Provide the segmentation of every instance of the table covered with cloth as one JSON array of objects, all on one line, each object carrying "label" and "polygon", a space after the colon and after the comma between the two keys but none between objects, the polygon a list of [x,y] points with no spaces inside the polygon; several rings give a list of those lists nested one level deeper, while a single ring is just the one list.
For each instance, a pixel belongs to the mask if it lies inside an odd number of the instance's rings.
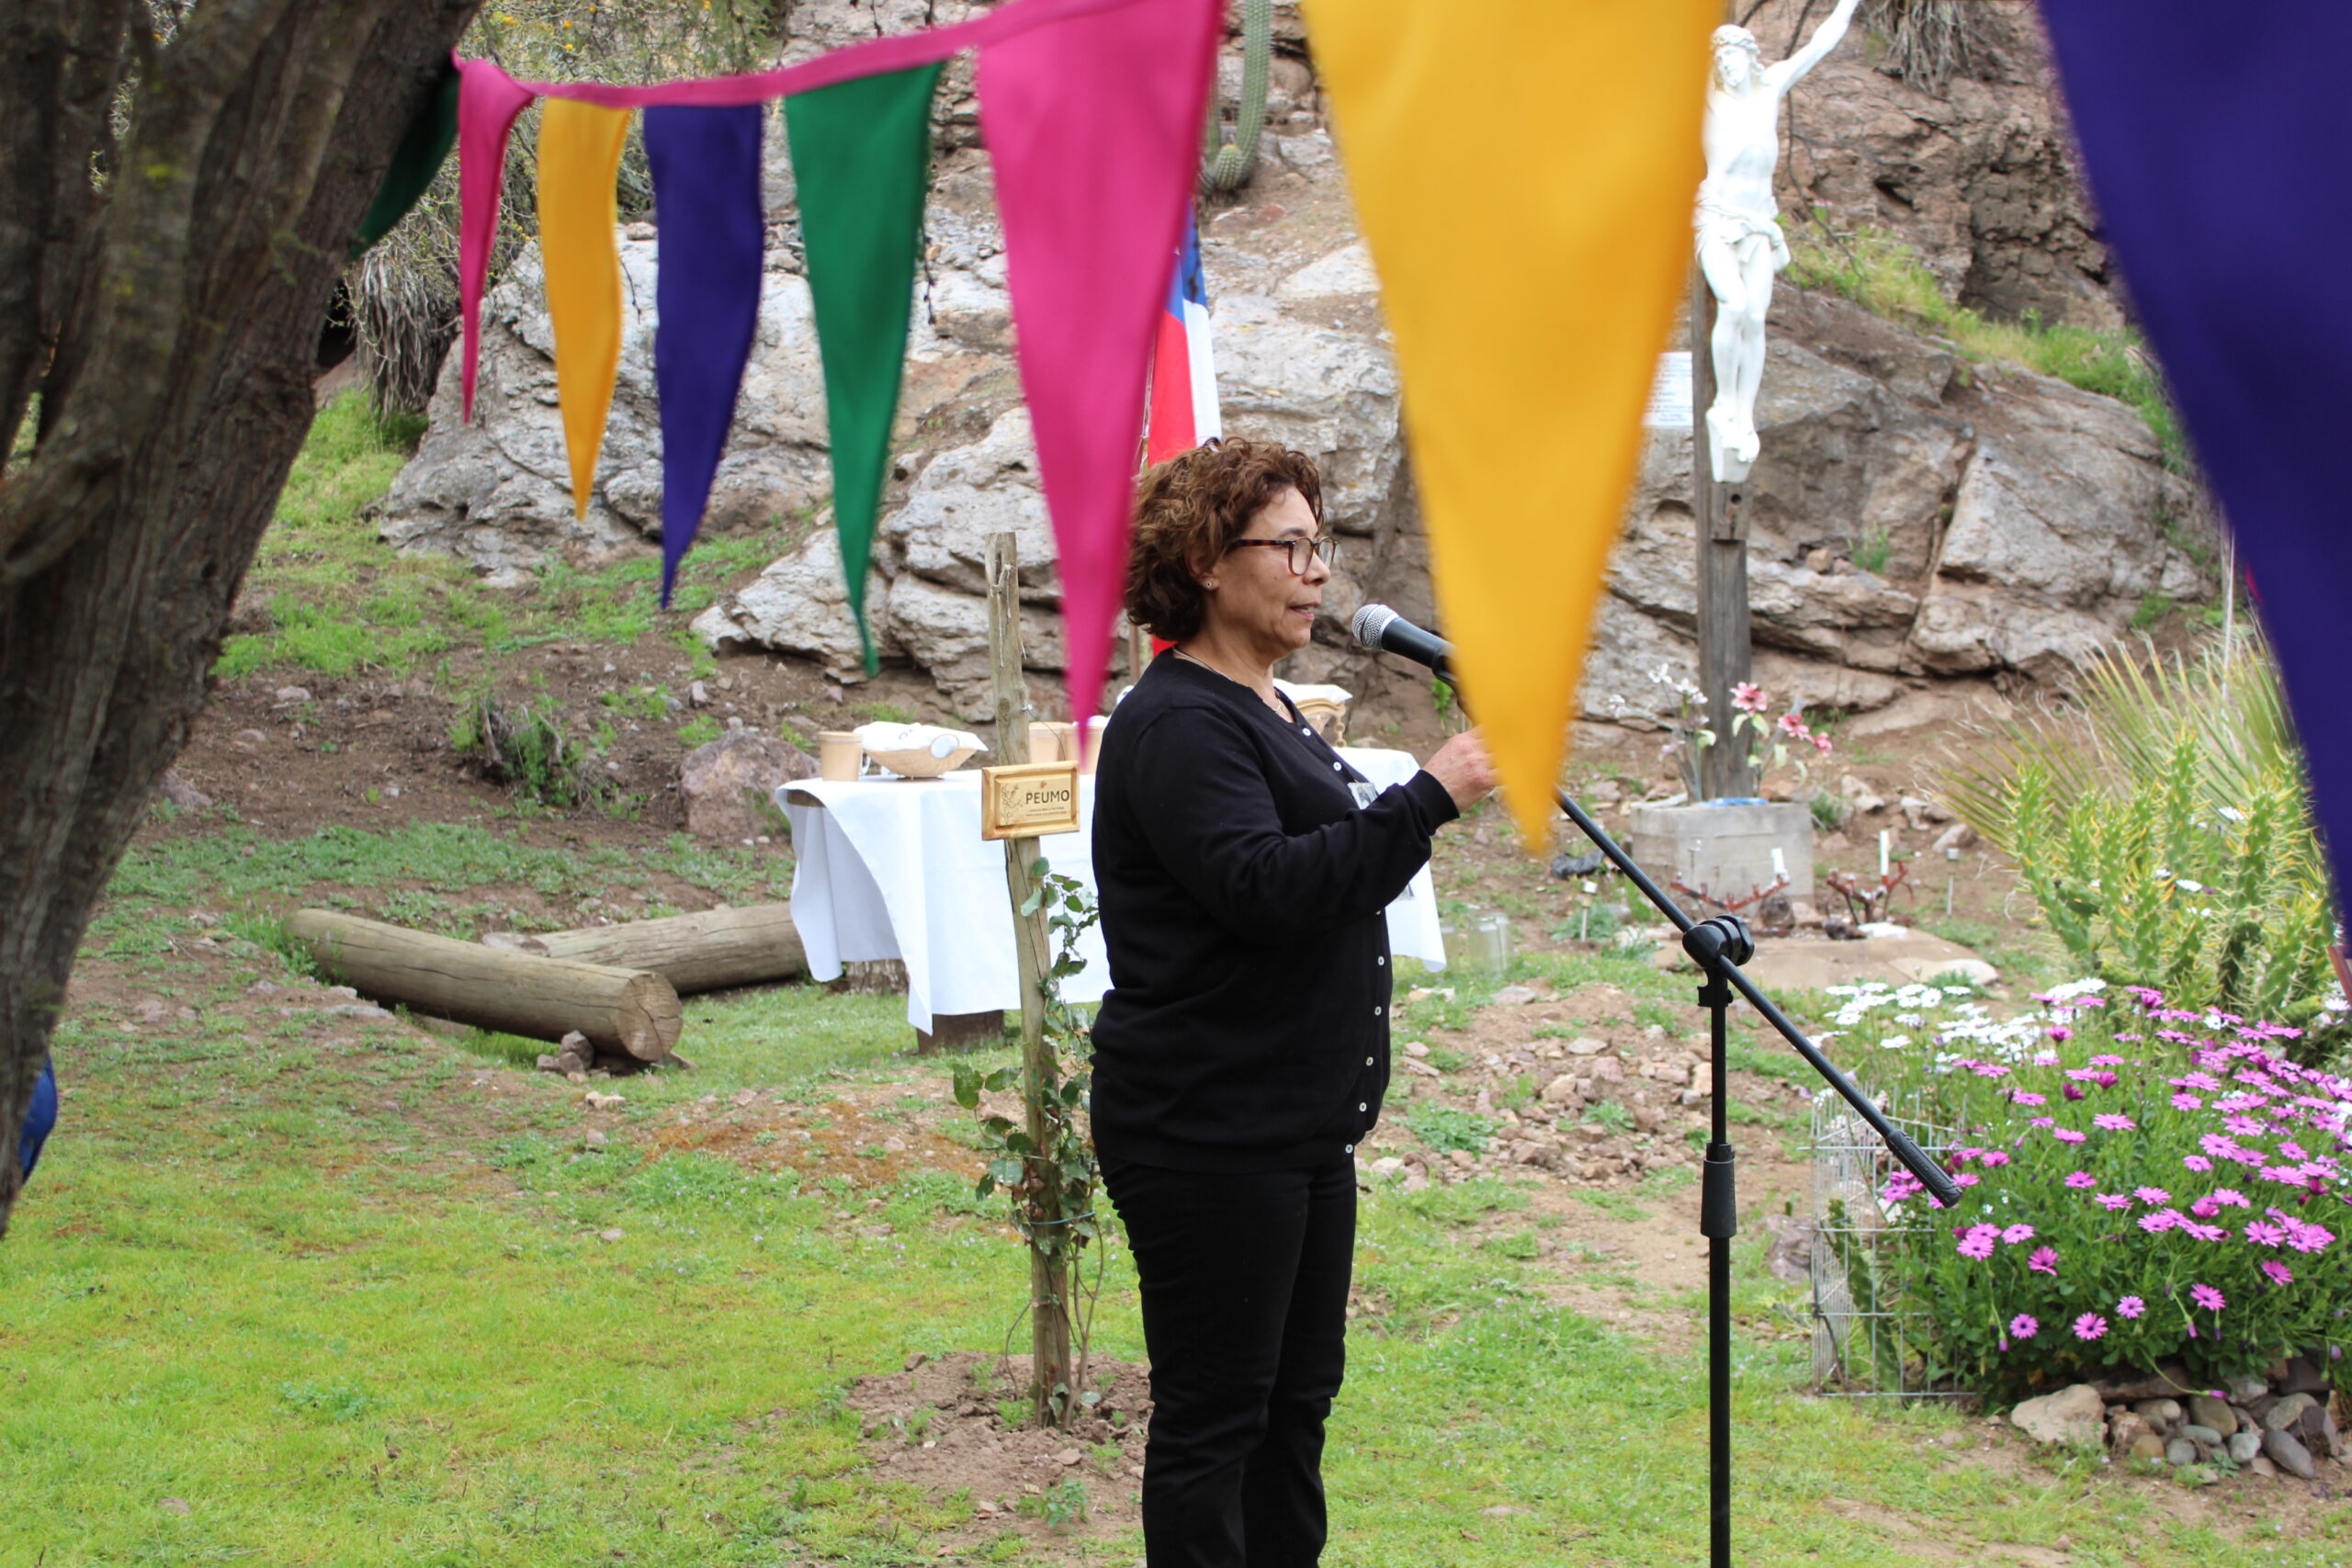
[{"label": "table covered with cloth", "polygon": [[[815,980],[836,979],[849,962],[901,959],[909,979],[908,1019],[916,1029],[930,1032],[935,1017],[1020,1009],[1021,994],[1002,844],[980,837],[980,773],[967,769],[931,780],[799,781],[776,792],[789,822],[796,860],[790,909]],[[1445,961],[1430,872],[1425,865],[1386,911],[1392,952],[1442,968]],[[1093,778],[1080,775],[1080,831],[1039,840],[1039,850],[1057,874],[1071,876],[1092,893],[1091,839]],[[1409,753],[1386,749],[1345,748],[1338,753],[1378,789],[1401,784],[1419,769]],[[1086,968],[1063,983],[1066,1001],[1091,1004],[1108,989],[1109,978],[1099,931],[1089,931],[1080,946]]]}]

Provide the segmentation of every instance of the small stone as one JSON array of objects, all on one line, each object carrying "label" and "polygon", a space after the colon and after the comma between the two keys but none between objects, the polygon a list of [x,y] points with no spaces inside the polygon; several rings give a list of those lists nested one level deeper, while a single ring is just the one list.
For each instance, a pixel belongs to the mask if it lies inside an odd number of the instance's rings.
[{"label": "small stone", "polygon": [[1578,1037],[1567,1042],[1566,1048],[1568,1055],[1577,1056],[1592,1056],[1607,1054],[1611,1048],[1606,1041],[1592,1037]]},{"label": "small stone", "polygon": [[1385,1177],[1394,1175],[1404,1168],[1404,1161],[1396,1156],[1383,1156],[1372,1162],[1370,1168],[1373,1174]]},{"label": "small stone", "polygon": [[1467,1150],[1457,1149],[1449,1152],[1446,1158],[1450,1164],[1458,1168],[1468,1169],[1475,1168],[1477,1162],[1476,1156]]},{"label": "small stone", "polygon": [[593,1060],[593,1046],[583,1032],[573,1031],[564,1034],[559,1043],[559,1051],[566,1051],[585,1060]]},{"label": "small stone", "polygon": [[2230,1400],[2234,1404],[2246,1404],[2270,1392],[2268,1385],[2264,1379],[2248,1374],[2243,1374],[2224,1381],[2224,1389]]},{"label": "small stone", "polygon": [[2161,1435],[2168,1435],[2183,1419],[2183,1408],[2175,1399],[2159,1397],[2142,1400],[2132,1406],[2134,1412],[2149,1424],[2152,1428]]},{"label": "small stone", "polygon": [[188,1515],[191,1511],[190,1505],[183,1499],[174,1496],[168,1496],[159,1500],[157,1506],[164,1511],[178,1515]]},{"label": "small stone", "polygon": [[2009,1421],[2039,1441],[2096,1445],[2101,1440],[2105,1426],[2105,1405],[2094,1386],[2080,1382],[2052,1394],[2022,1402],[2010,1413]]},{"label": "small stone", "polygon": [[2225,1437],[2236,1429],[2235,1416],[2225,1401],[2205,1393],[2197,1393],[2187,1402],[2189,1419],[2198,1426],[2212,1429],[2220,1437]]},{"label": "small stone", "polygon": [[605,1134],[599,1129],[591,1128],[583,1134],[583,1145],[590,1150],[602,1150],[607,1146],[608,1141]]},{"label": "small stone", "polygon": [[289,685],[277,688],[274,695],[277,705],[291,705],[312,701],[311,693],[306,688]]},{"label": "small stone", "polygon": [[549,1054],[539,1054],[536,1059],[537,1071],[558,1071],[556,1055]]},{"label": "small stone", "polygon": [[2183,1425],[2178,1430],[2178,1436],[2199,1445],[2201,1450],[2210,1450],[2219,1447],[2223,1439],[2223,1436],[2218,1429],[2201,1423],[2191,1422]]},{"label": "small stone", "polygon": [[1554,1078],[1542,1089],[1539,1097],[1544,1103],[1555,1105],[1580,1103],[1581,1098],[1577,1089],[1577,1080],[1571,1075],[1562,1075]]},{"label": "small stone", "polygon": [[2316,1480],[2315,1463],[2308,1449],[2297,1438],[2286,1431],[2273,1429],[2263,1435],[2264,1454],[2279,1467],[2306,1481]]},{"label": "small stone", "polygon": [[689,683],[689,700],[692,706],[699,708],[707,706],[711,701],[707,689],[702,681],[696,680]]},{"label": "small stone", "polygon": [[605,1093],[591,1090],[583,1096],[583,1102],[591,1111],[604,1111],[615,1109],[625,1102],[625,1097],[617,1093]]},{"label": "small stone", "polygon": [[1483,1517],[1524,1517],[1532,1515],[1532,1510],[1525,1507],[1510,1505],[1496,1505],[1482,1508],[1479,1512]]},{"label": "small stone", "polygon": [[238,743],[249,746],[257,746],[266,742],[267,737],[264,731],[254,728],[248,728],[238,731],[233,739]]},{"label": "small stone", "polygon": [[608,1243],[616,1243],[625,1239],[625,1230],[616,1227],[604,1230],[599,1233],[599,1239]]},{"label": "small stone", "polygon": [[2175,1467],[2183,1467],[2195,1464],[2200,1456],[2195,1444],[2184,1438],[2177,1437],[2166,1442],[2165,1453],[2166,1462]]},{"label": "small stone", "polygon": [[2258,1454],[2247,1462],[2246,1469],[2253,1474],[2268,1479],[2275,1479],[2278,1472],[2278,1468],[2274,1462],[2266,1456]]},{"label": "small stone", "polygon": [[1083,1456],[1080,1450],[1070,1449],[1056,1452],[1051,1456],[1054,1463],[1066,1467],[1074,1466],[1080,1462]]},{"label": "small stone", "polygon": [[277,994],[281,988],[275,983],[266,980],[258,980],[245,987],[245,994],[258,996],[266,996]]},{"label": "small stone", "polygon": [[2138,1438],[2145,1437],[2155,1440],[2157,1452],[2161,1454],[2161,1439],[2155,1439],[2153,1430],[2142,1417],[2128,1409],[2120,1409],[2111,1413],[2109,1419],[2109,1440],[2110,1448],[2119,1451],[2131,1451]]},{"label": "small stone", "polygon": [[1532,988],[1522,985],[1512,985],[1502,987],[1495,993],[1491,999],[1492,1005],[1504,1006],[1524,1006],[1542,999],[1541,994]]},{"label": "small stone", "polygon": [[2128,1458],[2160,1462],[2165,1456],[2165,1440],[2143,1427],[2131,1441],[2125,1452]]},{"label": "small stone", "polygon": [[1831,551],[1825,547],[1816,547],[1806,553],[1804,563],[1806,569],[1817,574],[1826,574],[1829,572],[1836,558]]},{"label": "small stone", "polygon": [[2262,1451],[2263,1440],[2258,1432],[2242,1430],[2232,1435],[2227,1441],[2227,1450],[2233,1461],[2243,1467],[2248,1464]]},{"label": "small stone", "polygon": [[1407,1042],[1402,1047],[1404,1055],[1411,1058],[1418,1059],[1426,1058],[1430,1054],[1430,1047],[1424,1043],[1418,1041]]},{"label": "small stone", "polygon": [[2314,1408],[2317,1403],[2311,1394],[2298,1393],[2282,1398],[2269,1407],[2261,1416],[2262,1427],[2272,1431],[2286,1430],[2297,1425],[2301,1419],[2305,1411]]}]

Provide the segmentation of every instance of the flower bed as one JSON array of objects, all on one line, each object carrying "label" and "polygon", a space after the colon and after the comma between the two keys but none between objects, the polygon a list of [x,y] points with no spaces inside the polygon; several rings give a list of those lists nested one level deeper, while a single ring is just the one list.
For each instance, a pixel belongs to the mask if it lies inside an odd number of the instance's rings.
[{"label": "flower bed", "polygon": [[1888,1231],[1881,1262],[1930,1323],[1931,1371],[1998,1397],[2171,1363],[2211,1383],[2255,1371],[2299,1352],[2324,1350],[2339,1387],[2348,1380],[2335,1349],[2352,1332],[2352,1211],[2346,1132],[2352,1082],[2289,1062],[2274,1047],[2296,1032],[2218,1013],[2169,1009],[2157,992],[2085,981],[2042,995],[2043,1011],[2003,1021],[1939,987],[1848,987],[1838,1021],[1848,1043],[1870,1050],[1864,1076],[1878,1091],[1903,1087],[1934,1103],[1938,1122],[1962,1130],[1941,1156],[1965,1190],[1960,1208],[1943,1212],[1905,1171],[1888,1174],[1875,1194]]}]

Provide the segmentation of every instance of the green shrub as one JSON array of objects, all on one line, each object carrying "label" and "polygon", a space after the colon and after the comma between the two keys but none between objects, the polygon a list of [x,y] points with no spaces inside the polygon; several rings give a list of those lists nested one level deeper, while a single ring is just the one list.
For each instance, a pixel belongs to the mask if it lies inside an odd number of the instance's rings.
[{"label": "green shrub", "polygon": [[[2178,1360],[2197,1382],[2213,1383],[2342,1338],[2341,1303],[2352,1298],[2352,1243],[2340,1242],[2352,1179],[2337,1162],[2351,1084],[2271,1054],[2290,1029],[2171,1005],[2154,989],[2107,990],[2089,981],[2049,993],[2049,1010],[1942,1043],[1964,1047],[1935,1059],[1939,1109],[1962,1134],[1944,1159],[1965,1190],[1957,1212],[1939,1212],[1906,1171],[1894,1170],[1874,1196],[1901,1235],[1894,1264],[1933,1323],[1939,1371],[2001,1396]],[[1849,1207],[1873,1201],[1858,1190],[1845,1195]]]},{"label": "green shrub", "polygon": [[2345,1032],[2322,1006],[2335,987],[2327,950],[2340,918],[2328,866],[2310,809],[2308,785],[2272,665],[2259,649],[2143,668],[2120,657],[2099,657],[2086,669],[2083,697],[2089,732],[2047,716],[2025,721],[1944,772],[1939,785],[1954,811],[2016,863],[2052,930],[2078,966],[2113,983],[2157,987],[2181,1006],[2274,1019],[2309,1030],[2290,1048],[2300,1061],[2321,1061]]},{"label": "green shrub", "polygon": [[566,808],[602,802],[614,789],[596,766],[598,753],[569,734],[555,713],[526,704],[504,705],[485,694],[451,726],[451,739],[457,750],[477,758],[485,775],[543,805]]}]

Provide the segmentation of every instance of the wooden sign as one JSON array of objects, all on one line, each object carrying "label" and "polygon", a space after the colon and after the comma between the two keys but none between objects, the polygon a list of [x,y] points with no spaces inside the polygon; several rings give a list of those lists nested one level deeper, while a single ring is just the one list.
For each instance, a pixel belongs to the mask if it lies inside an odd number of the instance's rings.
[{"label": "wooden sign", "polygon": [[1040,837],[1078,832],[1080,796],[1077,762],[1066,761],[992,767],[981,770],[982,836],[984,840]]}]

